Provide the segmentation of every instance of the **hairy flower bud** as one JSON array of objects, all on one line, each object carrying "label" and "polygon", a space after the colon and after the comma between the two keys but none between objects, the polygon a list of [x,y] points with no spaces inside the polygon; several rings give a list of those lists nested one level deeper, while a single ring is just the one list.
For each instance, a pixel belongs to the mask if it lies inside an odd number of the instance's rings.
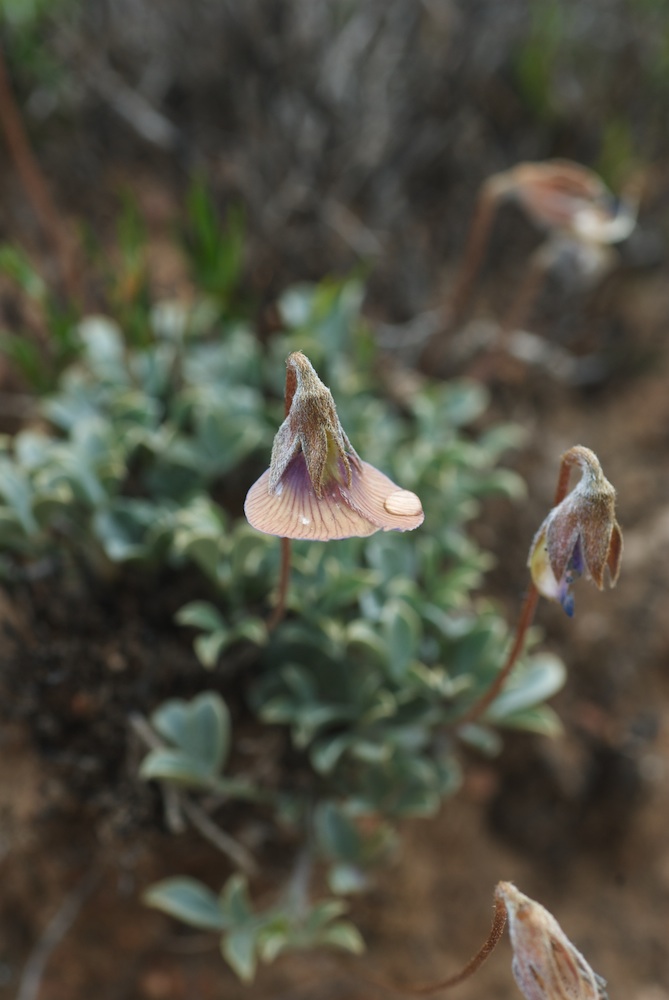
[{"label": "hairy flower bud", "polygon": [[592,451],[580,445],[572,448],[562,456],[565,466],[578,464],[582,474],[578,484],[546,517],[535,537],[529,555],[528,563],[533,581],[541,595],[558,601],[569,616],[573,615],[574,603],[571,586],[576,578],[582,574],[593,580],[599,589],[603,589],[605,569],[609,572],[610,585],[614,586],[618,578],[623,546],[621,531],[615,517],[615,489],[604,476],[598,459]]},{"label": "hairy flower bud", "polygon": [[262,531],[283,537],[322,540],[369,535],[380,529],[410,530],[419,526],[424,518],[421,502],[414,493],[401,489],[380,471],[360,459],[340,424],[331,392],[321,381],[306,356],[296,351],[287,358],[286,403],[287,415],[275,437],[269,468],[249,490],[245,504],[245,513],[251,525]]},{"label": "hairy flower bud", "polygon": [[500,882],[496,889],[496,897],[502,900],[506,908],[514,957],[512,967],[513,975],[526,1000],[606,1000],[606,982],[592,970],[587,961],[569,940],[553,916],[542,906],[525,895],[508,882]]}]

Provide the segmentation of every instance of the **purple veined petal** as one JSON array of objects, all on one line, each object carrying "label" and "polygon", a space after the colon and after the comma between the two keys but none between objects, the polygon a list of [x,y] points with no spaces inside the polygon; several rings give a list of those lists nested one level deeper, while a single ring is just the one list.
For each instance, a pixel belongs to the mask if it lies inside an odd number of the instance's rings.
[{"label": "purple veined petal", "polygon": [[250,524],[259,530],[282,537],[325,541],[355,536],[365,537],[380,529],[410,530],[421,524],[424,517],[418,496],[408,491],[400,490],[395,483],[368,463],[360,462],[360,470],[353,466],[350,487],[334,478],[324,485],[322,496],[317,497],[311,482],[303,453],[299,452],[289,464],[275,490],[269,489],[269,470],[250,488],[245,504],[245,514]]},{"label": "purple veined petal", "polygon": [[287,538],[317,540],[322,541],[357,536],[368,536],[378,530],[377,526],[347,504],[341,494],[341,486],[334,480],[324,487],[322,497],[318,498],[311,483],[303,453],[300,452],[291,462],[274,491],[269,490],[269,469],[265,472],[249,491],[245,504],[245,515],[252,526],[267,533]]}]

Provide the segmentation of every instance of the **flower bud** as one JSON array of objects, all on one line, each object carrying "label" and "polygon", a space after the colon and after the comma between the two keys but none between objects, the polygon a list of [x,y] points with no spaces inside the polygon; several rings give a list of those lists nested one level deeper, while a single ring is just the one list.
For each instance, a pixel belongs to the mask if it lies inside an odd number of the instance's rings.
[{"label": "flower bud", "polygon": [[409,530],[419,526],[424,518],[421,501],[413,492],[403,490],[377,469],[360,459],[340,424],[331,392],[321,381],[306,356],[296,351],[287,358],[286,401],[287,415],[275,437],[269,468],[249,490],[245,503],[245,513],[250,524],[259,530],[282,537],[321,540],[370,535],[378,530]]},{"label": "flower bud", "polygon": [[596,173],[577,163],[568,160],[554,159],[549,161],[521,163],[509,170],[494,176],[487,182],[496,197],[514,198],[521,205],[535,222],[549,231],[564,233],[582,242],[602,245],[616,243],[628,237],[636,225],[636,199],[623,201],[616,198]]},{"label": "flower bud", "polygon": [[576,578],[582,574],[593,580],[599,589],[603,589],[605,569],[608,569],[610,585],[614,586],[618,578],[623,546],[621,531],[615,517],[615,490],[603,474],[599,461],[593,452],[582,446],[575,446],[563,455],[564,466],[579,464],[582,474],[579,483],[548,515],[535,536],[529,555],[528,563],[533,581],[540,594],[558,601],[569,616],[573,616],[574,604],[571,586]]},{"label": "flower bud", "polygon": [[502,900],[506,908],[514,957],[512,967],[513,975],[526,1000],[606,1000],[605,981],[593,971],[586,960],[569,940],[553,916],[542,906],[525,895],[508,882],[500,882],[496,889],[496,897]]}]

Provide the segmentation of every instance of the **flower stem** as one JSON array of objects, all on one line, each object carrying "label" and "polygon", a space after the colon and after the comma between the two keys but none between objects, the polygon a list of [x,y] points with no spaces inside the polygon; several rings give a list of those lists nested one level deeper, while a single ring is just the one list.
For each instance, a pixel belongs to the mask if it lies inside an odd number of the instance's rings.
[{"label": "flower stem", "polygon": [[[533,620],[540,593],[531,581],[522,606],[513,642],[503,666],[493,680],[489,687],[483,694],[466,712],[457,722],[458,727],[475,721],[482,716],[501,691],[523,650],[527,632]],[[564,499],[568,492],[570,473],[575,460],[571,449],[562,456],[553,506],[557,506]]]},{"label": "flower stem", "polygon": [[20,111],[13,92],[3,50],[0,46],[0,128],[4,134],[10,154],[25,192],[40,226],[55,255],[63,288],[70,300],[78,300],[81,292],[74,251],[63,220],[56,207],[41,169],[30,144]]},{"label": "flower stem", "polygon": [[470,297],[474,281],[479,271],[486,250],[497,205],[497,194],[494,188],[484,184],[479,196],[468,236],[463,258],[454,282],[450,304],[453,322],[457,322],[461,319]]},{"label": "flower stem", "polygon": [[475,973],[495,948],[502,935],[506,921],[506,911],[504,902],[496,897],[492,927],[486,940],[478,951],[459,973],[437,983],[412,988],[410,992],[414,995],[427,995],[451,988],[461,983]]},{"label": "flower stem", "polygon": [[416,996],[426,996],[454,987],[467,979],[476,972],[493,951],[502,936],[506,921],[506,912],[505,905],[502,899],[496,897],[492,926],[487,938],[478,951],[459,973],[438,982],[420,986],[402,985],[394,985],[365,977],[363,981],[368,984],[396,994]]},{"label": "flower stem", "polygon": [[539,595],[535,585],[531,583],[526,594],[516,629],[514,640],[504,664],[493,680],[489,687],[483,694],[458,721],[458,727],[476,721],[487,709],[503,688],[524,647],[526,634],[532,622],[538,601]]},{"label": "flower stem", "polygon": [[283,537],[281,539],[281,560],[279,580],[279,586],[276,605],[267,621],[267,627],[270,632],[279,624],[285,615],[287,595],[290,577],[291,565],[291,539]]}]

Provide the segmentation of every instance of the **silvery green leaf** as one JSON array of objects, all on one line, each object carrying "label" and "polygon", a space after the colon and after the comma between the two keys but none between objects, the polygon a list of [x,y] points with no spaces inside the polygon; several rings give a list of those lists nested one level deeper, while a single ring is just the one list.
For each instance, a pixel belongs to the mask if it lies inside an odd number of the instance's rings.
[{"label": "silvery green leaf", "polygon": [[33,495],[29,481],[19,466],[4,458],[0,458],[0,494],[15,515],[24,532],[28,535],[34,534],[39,530],[32,509]]},{"label": "silvery green leaf", "polygon": [[253,917],[253,913],[248,893],[248,883],[246,877],[240,874],[235,874],[228,879],[221,894],[221,903],[232,924],[238,924],[248,921]]},{"label": "silvery green leaf", "polygon": [[248,983],[254,979],[257,966],[256,948],[257,940],[257,928],[250,923],[226,932],[222,940],[222,954],[233,970],[242,981]]},{"label": "silvery green leaf", "polygon": [[323,929],[318,936],[318,944],[327,945],[339,948],[354,954],[362,954],[365,950],[365,945],[364,940],[358,929],[349,921],[340,921]]},{"label": "silvery green leaf", "polygon": [[229,643],[230,633],[226,630],[218,630],[214,632],[197,636],[194,641],[194,647],[197,657],[206,669],[212,670],[217,666],[219,659],[221,653]]},{"label": "silvery green leaf", "polygon": [[360,868],[354,865],[346,863],[337,863],[330,868],[328,874],[328,884],[332,892],[339,895],[346,895],[359,893],[365,891],[369,886],[369,879]]},{"label": "silvery green leaf", "polygon": [[458,738],[464,743],[472,747],[487,757],[493,757],[501,753],[502,741],[498,733],[486,726],[475,723],[469,723],[458,727]]},{"label": "silvery green leaf", "polygon": [[281,295],[278,302],[278,307],[282,321],[289,327],[296,328],[306,325],[311,315],[315,293],[314,285],[303,284],[293,286]]},{"label": "silvery green leaf", "polygon": [[230,925],[221,908],[218,896],[197,880],[187,877],[174,877],[158,882],[145,891],[142,898],[145,904],[184,922],[190,926],[205,930],[224,930]]},{"label": "silvery green leaf", "polygon": [[198,761],[209,775],[218,774],[226,762],[230,747],[231,729],[229,712],[225,703],[217,692],[205,691],[188,702],[176,698],[164,703],[151,716],[151,723],[159,734],[190,757]]},{"label": "silvery green leaf", "polygon": [[84,355],[90,366],[97,376],[103,379],[123,384],[128,381],[125,365],[123,336],[117,324],[108,317],[100,315],[91,315],[80,321],[78,328],[78,335],[84,348]]},{"label": "silvery green leaf", "polygon": [[393,680],[399,682],[404,679],[412,659],[416,656],[418,643],[421,631],[421,622],[413,608],[403,600],[395,599],[387,602],[382,612],[381,619],[381,627],[388,651],[389,660],[388,665],[390,674]]},{"label": "silvery green leaf", "polygon": [[546,705],[540,705],[522,709],[499,720],[497,724],[509,728],[519,729],[532,732],[552,738],[558,737],[563,734],[564,728],[560,719],[551,707]]},{"label": "silvery green leaf", "polygon": [[145,780],[155,780],[171,782],[178,785],[196,788],[209,788],[212,780],[212,772],[205,762],[182,751],[169,749],[155,749],[150,752],[141,764],[139,773],[141,778]]},{"label": "silvery green leaf", "polygon": [[342,756],[350,747],[355,740],[355,735],[347,731],[330,737],[323,737],[313,745],[310,751],[310,760],[315,770],[319,773],[325,775],[330,774],[334,769]]},{"label": "silvery green leaf", "polygon": [[548,653],[534,655],[524,668],[514,672],[507,686],[489,707],[485,714],[485,720],[493,722],[499,722],[527,708],[535,706],[549,698],[563,686],[566,678],[566,670],[561,660]]},{"label": "silvery green leaf", "polygon": [[226,623],[219,609],[209,602],[203,601],[193,601],[183,606],[177,613],[175,619],[179,625],[197,628],[210,632],[225,629]]},{"label": "silvery green leaf", "polygon": [[357,827],[352,819],[341,806],[332,801],[321,801],[315,810],[314,823],[317,840],[321,849],[328,858],[355,863],[362,861],[363,846],[362,839]]}]

